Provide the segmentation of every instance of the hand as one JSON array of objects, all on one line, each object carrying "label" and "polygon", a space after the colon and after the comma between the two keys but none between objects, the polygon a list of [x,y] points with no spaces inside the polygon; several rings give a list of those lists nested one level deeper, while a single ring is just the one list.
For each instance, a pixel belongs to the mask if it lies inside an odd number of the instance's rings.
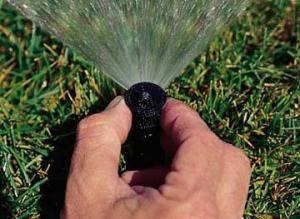
[{"label": "hand", "polygon": [[250,167],[249,160],[242,151],[220,140],[207,126],[194,111],[187,106],[170,98],[163,110],[161,124],[163,130],[162,139],[165,151],[174,155],[172,164],[167,167],[156,167],[152,169],[126,172],[120,177],[118,173],[118,169],[121,145],[126,139],[131,126],[131,114],[122,97],[117,97],[104,112],[89,117],[80,122],[78,129],[76,145],[72,160],[67,186],[65,204],[61,214],[62,218],[69,219],[86,218],[97,219],[216,219],[242,219],[250,178]]}]

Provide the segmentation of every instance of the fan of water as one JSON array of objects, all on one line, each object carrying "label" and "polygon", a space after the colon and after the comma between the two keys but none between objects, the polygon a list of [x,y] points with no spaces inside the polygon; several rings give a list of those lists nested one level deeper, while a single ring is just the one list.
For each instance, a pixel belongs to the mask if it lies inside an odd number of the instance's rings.
[{"label": "fan of water", "polygon": [[6,0],[27,17],[42,27],[54,34],[71,47],[79,54],[92,63],[124,88],[128,88],[134,84],[143,81],[156,83],[162,87],[166,87],[174,77],[178,76],[184,67],[204,49],[214,34],[225,24],[240,14],[245,8],[250,0],[126,0]]}]

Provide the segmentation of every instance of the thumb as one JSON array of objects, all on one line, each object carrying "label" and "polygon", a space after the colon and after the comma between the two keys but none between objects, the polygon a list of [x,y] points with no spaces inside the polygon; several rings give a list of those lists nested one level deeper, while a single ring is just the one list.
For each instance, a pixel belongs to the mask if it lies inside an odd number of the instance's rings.
[{"label": "thumb", "polygon": [[119,158],[120,157],[121,145],[126,139],[131,127],[131,113],[125,103],[123,97],[116,97],[111,103],[106,110],[98,114],[93,115],[86,118],[79,123],[77,134],[77,139],[75,148],[75,152],[71,163],[79,167],[82,174],[85,172],[88,177],[92,175],[97,176],[97,174],[113,175],[117,176],[118,172]]},{"label": "thumb", "polygon": [[[86,218],[86,210],[91,215],[104,215],[103,209],[107,208],[115,199],[116,186],[119,180],[118,171],[118,167],[121,147],[121,143],[126,140],[131,124],[131,114],[122,97],[117,97],[108,107],[104,112],[87,117],[79,123],[77,133],[77,140],[73,155],[66,190],[66,205],[62,215],[69,215],[70,218]],[[99,202],[101,206],[99,211]]]}]

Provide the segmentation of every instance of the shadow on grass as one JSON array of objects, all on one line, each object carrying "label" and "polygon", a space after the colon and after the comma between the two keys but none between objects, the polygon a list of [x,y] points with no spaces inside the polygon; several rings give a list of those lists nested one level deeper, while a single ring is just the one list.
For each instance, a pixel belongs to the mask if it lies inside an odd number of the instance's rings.
[{"label": "shadow on grass", "polygon": [[59,214],[64,202],[65,189],[68,175],[71,158],[73,151],[75,140],[75,134],[76,128],[78,121],[74,120],[71,120],[59,127],[54,128],[52,132],[54,136],[60,136],[48,143],[54,146],[54,150],[53,150],[48,158],[44,161],[45,167],[49,166],[48,175],[48,181],[43,185],[41,189],[41,193],[42,197],[40,203],[41,210],[41,214],[42,218],[48,219],[54,219],[59,218]]},{"label": "shadow on grass", "polygon": [[[7,215],[11,215],[11,213],[9,209],[9,201],[5,198],[3,194],[0,193],[0,219],[5,219],[10,217]],[[2,189],[4,188],[0,187],[0,191],[2,191]]]},{"label": "shadow on grass", "polygon": [[[54,147],[54,149],[47,158],[43,161],[44,169],[48,169],[48,180],[41,188],[41,199],[39,204],[40,208],[41,218],[46,219],[54,219],[59,218],[60,211],[63,206],[64,202],[66,186],[72,156],[76,137],[76,131],[77,125],[82,118],[78,117],[74,118],[71,118],[61,125],[51,129],[51,132],[54,137],[46,143]],[[101,104],[96,104],[90,108],[89,115],[101,112],[107,104],[102,102]]]}]

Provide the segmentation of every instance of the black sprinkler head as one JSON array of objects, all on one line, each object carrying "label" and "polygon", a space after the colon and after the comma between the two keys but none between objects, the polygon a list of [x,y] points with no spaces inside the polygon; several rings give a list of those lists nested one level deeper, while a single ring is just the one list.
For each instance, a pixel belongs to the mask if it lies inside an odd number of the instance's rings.
[{"label": "black sprinkler head", "polygon": [[160,165],[165,163],[165,155],[160,144],[160,135],[161,131],[160,124],[161,111],[166,102],[167,98],[165,91],[162,88],[155,84],[146,82],[142,82],[134,85],[125,93],[125,101],[132,113],[133,118],[129,141],[133,149],[133,154],[128,162],[128,169],[148,168],[152,166]]},{"label": "black sprinkler head", "polygon": [[155,84],[147,82],[143,82],[134,85],[129,89],[125,95],[125,101],[132,113],[133,117],[133,130],[137,137],[146,139],[152,136],[155,132],[160,131],[160,121],[161,111],[166,102],[167,97],[165,91],[159,86]]}]

